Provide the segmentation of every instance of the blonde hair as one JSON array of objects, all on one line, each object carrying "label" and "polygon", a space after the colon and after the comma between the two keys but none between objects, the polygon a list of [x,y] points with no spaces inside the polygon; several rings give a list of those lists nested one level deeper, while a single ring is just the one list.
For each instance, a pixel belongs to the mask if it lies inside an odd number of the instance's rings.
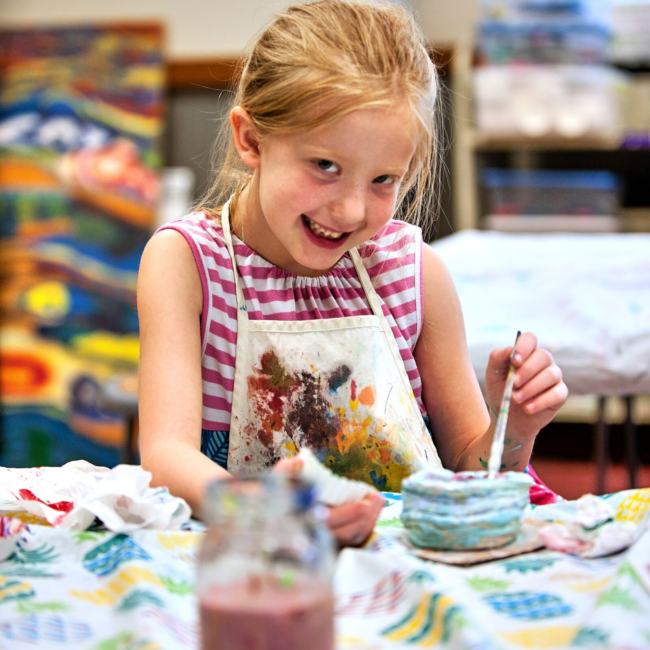
[{"label": "blonde hair", "polygon": [[[423,34],[408,11],[399,5],[384,1],[342,0],[319,0],[292,6],[278,16],[257,40],[244,64],[233,104],[241,106],[248,112],[260,139],[277,134],[287,134],[310,130],[331,122],[354,110],[373,108],[390,108],[405,100],[419,123],[421,134],[408,172],[400,188],[396,211],[409,221],[422,226],[434,219],[438,203],[433,189],[438,167],[437,143],[441,134],[439,114],[434,107],[439,95],[437,73],[427,51]],[[221,212],[217,207],[234,194],[235,200],[249,181],[251,172],[241,161],[236,150],[229,123],[225,121],[214,149],[218,157],[227,139],[225,159],[213,184],[197,207],[218,217]]]}]

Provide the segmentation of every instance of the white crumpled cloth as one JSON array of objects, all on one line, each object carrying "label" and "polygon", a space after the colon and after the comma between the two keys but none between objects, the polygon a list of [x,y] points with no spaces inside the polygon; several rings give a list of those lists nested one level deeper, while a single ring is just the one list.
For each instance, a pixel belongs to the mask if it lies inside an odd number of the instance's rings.
[{"label": "white crumpled cloth", "polygon": [[69,530],[83,530],[89,527],[97,516],[110,531],[125,533],[144,528],[164,530],[176,530],[189,520],[191,513],[190,507],[183,499],[172,496],[166,488],[150,488],[151,474],[139,466],[119,465],[112,469],[95,466],[85,461],[71,461],[61,467],[17,468],[0,468],[0,515],[8,515],[25,512],[44,519],[53,526]]},{"label": "white crumpled cloth", "polygon": [[647,522],[640,523],[616,519],[616,510],[603,498],[588,494],[575,501],[575,510],[572,517],[546,525],[540,529],[539,536],[547,548],[587,558],[596,558],[611,555],[629,547],[647,530]]}]

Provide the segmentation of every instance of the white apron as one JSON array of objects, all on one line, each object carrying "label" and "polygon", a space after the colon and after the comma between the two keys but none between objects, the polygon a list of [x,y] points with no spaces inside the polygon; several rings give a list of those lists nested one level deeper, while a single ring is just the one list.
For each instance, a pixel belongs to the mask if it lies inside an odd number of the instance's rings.
[{"label": "white apron", "polygon": [[228,471],[245,475],[269,469],[282,458],[293,456],[304,446],[309,447],[321,462],[338,474],[372,484],[380,490],[399,491],[403,479],[424,466],[441,467],[439,457],[419,410],[397,344],[357,249],[353,248],[349,253],[374,315],[302,321],[249,320],[233,248],[227,203],[221,217],[225,241],[233,264],[238,320],[235,372],[228,457]]}]

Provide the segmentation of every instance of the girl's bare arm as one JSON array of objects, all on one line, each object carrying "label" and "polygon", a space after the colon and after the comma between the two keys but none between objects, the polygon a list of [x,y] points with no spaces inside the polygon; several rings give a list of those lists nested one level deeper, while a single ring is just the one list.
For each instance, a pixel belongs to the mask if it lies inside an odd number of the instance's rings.
[{"label": "girl's bare arm", "polygon": [[423,384],[423,400],[430,418],[436,446],[444,467],[456,471],[471,469],[481,469],[478,452],[472,455],[471,450],[477,445],[482,449],[484,445],[481,439],[489,436],[490,418],[469,357],[461,308],[453,282],[444,264],[429,246],[423,245],[424,320],[422,330],[414,354]]},{"label": "girl's bare arm", "polygon": [[[486,374],[487,400],[489,404],[489,414],[470,362],[460,304],[450,275],[442,262],[430,247],[423,246],[424,318],[423,329],[415,350],[415,358],[423,381],[423,398],[432,423],[436,444],[444,466],[455,471],[486,469],[496,422],[496,415],[504,390],[512,347],[494,350],[489,358]],[[516,367],[515,384],[508,420],[502,469],[521,471],[528,465],[536,435],[550,421],[565,401],[568,393],[561,371],[548,351],[538,348],[537,339],[532,333],[526,332],[519,337],[512,363]]]},{"label": "girl's bare arm", "polygon": [[229,477],[228,473],[201,453],[202,393],[200,321],[202,307],[202,286],[191,250],[181,233],[171,230],[165,230],[155,235],[146,246],[141,262],[138,281],[138,307],[141,343],[139,378],[140,449],[143,468],[152,473],[152,485],[166,485],[174,495],[184,498],[195,513],[199,508],[207,483],[216,478]]}]

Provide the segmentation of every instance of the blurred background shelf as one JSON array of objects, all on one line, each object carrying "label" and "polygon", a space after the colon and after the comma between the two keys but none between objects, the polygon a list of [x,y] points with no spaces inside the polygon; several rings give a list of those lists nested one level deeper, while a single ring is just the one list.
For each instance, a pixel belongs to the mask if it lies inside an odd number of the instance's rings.
[{"label": "blurred background shelf", "polygon": [[621,227],[621,220],[615,216],[538,215],[498,215],[488,214],[483,219],[483,224],[486,229],[497,230],[505,232],[553,232],[557,231],[568,232],[617,232]]},{"label": "blurred background shelf", "polygon": [[558,151],[571,150],[580,151],[603,150],[607,151],[620,149],[620,138],[576,138],[548,137],[508,137],[504,136],[498,137],[480,133],[475,131],[469,131],[467,135],[468,143],[477,151]]}]

